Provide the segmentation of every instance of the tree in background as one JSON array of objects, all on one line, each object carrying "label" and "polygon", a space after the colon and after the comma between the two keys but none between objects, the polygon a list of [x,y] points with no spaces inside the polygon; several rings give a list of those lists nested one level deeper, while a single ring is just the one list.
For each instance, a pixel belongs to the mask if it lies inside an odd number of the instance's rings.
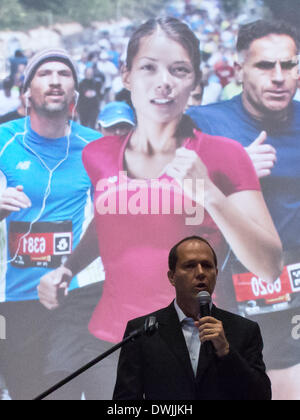
[{"label": "tree in background", "polygon": [[299,28],[300,14],[300,0],[264,0],[265,5],[270,9],[275,19],[280,19],[288,22]]},{"label": "tree in background", "polygon": [[93,21],[102,21],[119,18],[123,16],[135,19],[141,19],[155,15],[165,6],[166,0],[8,0],[0,0],[0,25],[1,29],[19,30],[32,28],[38,26],[48,26],[55,22],[66,22],[75,21],[87,26]]},{"label": "tree in background", "polygon": [[236,14],[240,9],[243,4],[245,4],[245,0],[222,0],[220,3],[222,6],[225,12],[229,14]]},{"label": "tree in background", "polygon": [[26,14],[22,6],[18,0],[0,0],[0,25],[1,29],[15,29],[19,26],[22,21],[26,16]]}]

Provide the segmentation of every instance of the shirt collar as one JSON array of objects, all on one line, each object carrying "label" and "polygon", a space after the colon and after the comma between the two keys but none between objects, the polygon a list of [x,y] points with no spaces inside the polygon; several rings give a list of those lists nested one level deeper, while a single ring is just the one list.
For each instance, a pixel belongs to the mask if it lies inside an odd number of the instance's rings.
[{"label": "shirt collar", "polygon": [[[174,301],[174,306],[179,319],[179,322],[182,323],[184,321],[188,321],[192,320],[194,322],[193,318],[188,317],[184,314],[182,310],[179,306],[177,302],[177,301],[176,297]],[[212,300],[210,304],[210,309],[212,309]]]},{"label": "shirt collar", "polygon": [[189,318],[186,316],[178,305],[176,298],[174,301],[174,306],[178,316],[180,324],[181,322],[182,324],[183,319],[184,320]]}]

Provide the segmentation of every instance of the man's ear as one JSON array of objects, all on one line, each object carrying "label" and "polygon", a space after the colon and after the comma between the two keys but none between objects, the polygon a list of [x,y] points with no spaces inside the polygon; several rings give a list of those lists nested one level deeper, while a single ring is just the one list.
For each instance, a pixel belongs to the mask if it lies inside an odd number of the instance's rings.
[{"label": "man's ear", "polygon": [[239,83],[243,83],[243,65],[237,61],[235,61],[234,64],[234,70],[236,75],[236,79],[237,79]]},{"label": "man's ear", "polygon": [[25,93],[24,95],[25,103],[26,108],[29,108],[30,107],[30,103],[31,91],[29,87],[28,89]]},{"label": "man's ear", "polygon": [[169,272],[168,270],[168,277],[171,284],[171,285],[175,287],[175,283],[176,283],[174,279],[174,272],[170,270]]},{"label": "man's ear", "polygon": [[126,65],[123,65],[121,70],[122,80],[123,84],[126,89],[130,91],[131,90],[130,77],[130,73],[127,68]]}]

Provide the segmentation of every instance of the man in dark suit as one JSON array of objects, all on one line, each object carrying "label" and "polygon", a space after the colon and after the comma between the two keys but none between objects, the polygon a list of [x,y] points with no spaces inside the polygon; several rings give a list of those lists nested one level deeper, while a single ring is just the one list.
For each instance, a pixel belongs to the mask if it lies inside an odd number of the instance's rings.
[{"label": "man in dark suit", "polygon": [[[210,316],[199,319],[199,302],[197,296],[200,291],[206,291],[212,296],[215,287],[218,271],[215,252],[207,241],[199,237],[191,237],[185,239],[173,247],[169,256],[169,279],[176,291],[176,299],[171,305],[152,314],[156,317],[158,324],[158,332],[151,337],[145,336],[123,347],[120,356],[117,378],[114,394],[114,400],[209,400],[238,400],[271,399],[271,387],[269,378],[266,374],[262,354],[263,343],[258,325],[246,319],[222,310],[212,304]],[[129,322],[124,336],[143,325],[147,316]]]}]

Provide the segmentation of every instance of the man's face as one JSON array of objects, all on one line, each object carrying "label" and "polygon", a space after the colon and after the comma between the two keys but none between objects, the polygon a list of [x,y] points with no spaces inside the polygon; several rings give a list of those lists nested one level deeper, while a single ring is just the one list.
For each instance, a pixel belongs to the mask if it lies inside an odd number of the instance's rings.
[{"label": "man's face", "polygon": [[202,102],[203,96],[203,91],[204,89],[202,85],[198,84],[195,89],[191,92],[189,99],[188,98],[187,108],[194,106],[200,106]]},{"label": "man's face", "polygon": [[243,84],[243,101],[246,108],[255,118],[262,119],[267,116],[276,114],[280,115],[285,113],[295,94],[297,89],[298,72],[297,57],[297,48],[293,39],[287,35],[282,35],[272,34],[254,41],[250,46],[249,50],[245,54],[245,61],[241,65],[241,73]]},{"label": "man's face", "polygon": [[134,127],[130,124],[126,122],[122,122],[106,128],[103,127],[102,126],[101,131],[104,136],[121,136],[119,137],[126,136],[133,128]]},{"label": "man's face", "polygon": [[176,288],[176,295],[178,304],[183,308],[189,308],[190,304],[194,302],[199,292],[206,291],[211,295],[212,295],[215,288],[218,270],[215,264],[212,250],[206,243],[199,240],[190,240],[181,244],[177,249],[177,256],[178,258],[176,268],[174,272],[169,271],[168,276],[171,283]]},{"label": "man's face", "polygon": [[59,62],[48,62],[41,65],[36,72],[30,86],[30,96],[31,106],[37,113],[41,112],[43,113],[68,112],[70,104],[73,102],[74,98],[75,84],[73,74],[70,68],[66,64]]}]

